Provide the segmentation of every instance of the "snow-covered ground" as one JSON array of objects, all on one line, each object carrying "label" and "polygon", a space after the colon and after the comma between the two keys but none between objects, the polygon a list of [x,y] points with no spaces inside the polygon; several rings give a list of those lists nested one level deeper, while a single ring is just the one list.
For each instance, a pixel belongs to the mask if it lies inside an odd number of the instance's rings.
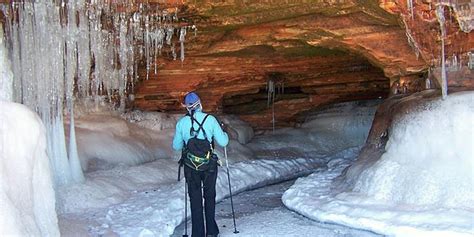
[{"label": "snow-covered ground", "polygon": [[[177,182],[177,161],[169,156],[154,161],[133,166],[129,164],[117,164],[106,169],[99,169],[93,172],[86,173],[86,183],[61,188],[58,193],[59,201],[61,234],[67,236],[117,234],[121,236],[168,236],[184,220],[184,181]],[[232,183],[232,189],[235,193],[308,174],[315,169],[326,165],[331,156],[345,149],[356,150],[363,143],[369,129],[375,106],[371,104],[366,112],[357,111],[351,113],[345,104],[346,110],[337,109],[323,118],[314,118],[323,121],[338,119],[339,125],[332,129],[320,129],[322,125],[312,120],[313,126],[305,125],[300,129],[276,131],[275,135],[258,138],[246,146],[241,144],[249,141],[253,134],[248,126],[232,117],[222,119],[230,123],[235,132],[229,148],[229,154]],[[140,113],[126,118],[136,125],[155,133],[173,133],[168,130],[170,125],[163,125],[163,121],[170,124],[175,122]],[[217,184],[217,200],[221,200],[228,195],[228,186],[225,168],[220,168]],[[109,135],[101,139],[102,145],[97,144],[90,149],[106,149],[110,139],[115,140],[118,135]],[[161,145],[170,145],[171,141],[164,139]],[[100,127],[95,129],[109,131]],[[94,127],[87,123],[88,128]],[[315,135],[311,131],[320,133]],[[294,143],[293,147],[287,146]],[[128,154],[133,156],[133,151]]]},{"label": "snow-covered ground", "polygon": [[[344,168],[351,164],[345,159],[332,161],[328,169],[321,169],[308,177],[299,179],[284,195],[283,199],[286,206],[308,217],[322,221],[342,224],[358,228],[362,228],[389,235],[404,236],[474,236],[474,92],[451,94],[445,101],[439,100],[424,105],[418,112],[396,118],[389,131],[389,138],[385,152],[380,159],[375,161],[360,159],[343,176],[339,177]],[[342,180],[341,186],[346,189],[339,188],[337,180]],[[364,169],[358,167],[369,167]]]}]

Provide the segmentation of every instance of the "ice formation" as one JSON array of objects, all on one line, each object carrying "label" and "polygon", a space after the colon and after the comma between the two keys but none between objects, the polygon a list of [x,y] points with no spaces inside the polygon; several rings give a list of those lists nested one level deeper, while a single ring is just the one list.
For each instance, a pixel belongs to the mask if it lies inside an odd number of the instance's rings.
[{"label": "ice formation", "polygon": [[0,100],[0,214],[0,236],[59,236],[58,222],[55,207],[55,194],[53,188],[49,162],[46,152],[46,136],[45,129],[39,117],[23,105]]},{"label": "ice formation", "polygon": [[[83,0],[64,2],[59,3],[46,0],[13,2],[9,5],[2,5],[3,12],[6,17],[6,31],[12,58],[14,80],[12,93],[6,93],[15,101],[26,105],[31,109],[39,113],[47,129],[48,149],[56,184],[63,185],[82,180],[75,147],[73,111],[76,103],[90,100],[94,101],[96,107],[104,101],[111,103],[114,107],[123,110],[128,97],[133,98],[133,86],[138,77],[137,71],[139,59],[144,58],[147,64],[147,78],[152,64],[157,71],[156,62],[165,44],[169,45],[171,53],[175,55],[173,36],[175,32],[180,32],[181,60],[184,60],[184,48],[186,29],[195,27],[179,24],[178,9],[173,12],[158,9],[148,10],[141,4],[137,5],[130,0],[112,4],[108,1],[96,0],[89,3]],[[68,119],[70,125],[69,146],[65,142],[64,123]],[[9,81],[2,80],[2,92],[4,86],[10,85]],[[117,11],[119,7],[138,10]],[[181,28],[176,30],[178,24]]]},{"label": "ice formation", "polygon": [[462,31],[467,33],[471,32],[474,27],[474,19],[473,15],[474,3],[473,1],[461,1],[443,0],[439,0],[437,5],[447,6],[452,8],[453,9],[456,16],[456,20],[458,21],[460,28]]},{"label": "ice formation", "polygon": [[473,70],[474,68],[474,54],[473,52],[469,52],[468,55],[468,65],[469,69]]},{"label": "ice formation", "polygon": [[[474,92],[454,93],[444,100],[439,100],[423,105],[418,112],[405,115],[397,118],[390,129],[386,151],[379,160],[359,159],[343,175],[336,179],[343,169],[316,173],[298,182],[285,193],[284,201],[287,206],[309,217],[323,221],[334,222],[365,229],[388,235],[405,236],[472,236],[474,223],[473,219],[474,193],[474,149],[473,144]],[[346,181],[340,188],[334,186],[340,180]]]},{"label": "ice formation", "polygon": [[13,99],[13,77],[11,69],[9,59],[8,61],[7,51],[5,47],[3,31],[3,26],[0,22],[0,100],[12,101]]},{"label": "ice formation", "polygon": [[[435,3],[429,3],[430,11],[433,4],[435,7],[434,11],[436,16],[435,22],[437,20],[440,27],[440,45],[439,47],[440,51],[439,56],[431,55],[431,67],[435,68],[436,76],[441,86],[441,90],[444,98],[446,98],[448,91],[448,72],[451,72],[463,70],[463,67],[471,65],[466,58],[469,58],[469,52],[465,52],[461,48],[459,52],[454,52],[452,56],[446,56],[446,48],[447,26],[451,25],[454,20],[458,22],[460,30],[469,34],[474,27],[474,20],[473,16],[474,2],[463,1],[440,0]],[[416,2],[412,0],[407,0],[406,4],[408,11],[401,15],[405,28],[407,39],[409,44],[418,58],[423,52],[419,41],[423,39],[417,39],[417,37],[423,37],[423,34],[414,35],[410,27],[418,23],[422,14],[415,18],[416,13],[415,8]],[[419,9],[418,8],[417,12],[424,11]],[[449,15],[449,19],[445,18]],[[451,46],[450,50],[453,50]],[[428,55],[422,55],[425,57]]]},{"label": "ice formation", "polygon": [[284,93],[284,84],[282,81],[278,81],[273,79],[269,79],[267,82],[267,87],[266,85],[267,93],[267,105],[268,107],[272,106],[272,127],[273,133],[275,130],[275,122],[276,124],[275,115],[275,99],[276,93]]},{"label": "ice formation", "polygon": [[438,5],[436,10],[436,14],[438,21],[440,25],[441,33],[441,85],[443,98],[446,98],[447,94],[447,86],[448,88],[447,79],[446,65],[445,50],[445,44],[446,30],[445,21],[444,10],[444,6],[442,5]]},{"label": "ice formation", "polygon": [[407,0],[407,6],[409,10],[410,14],[410,15],[412,18],[413,20],[414,16],[414,11],[413,7],[414,8],[413,4],[413,0]]},{"label": "ice formation", "polygon": [[393,129],[386,147],[387,153],[369,169],[363,171],[354,187],[354,191],[373,197],[378,200],[421,206],[436,206],[436,208],[451,208],[461,210],[469,210],[474,204],[474,151],[473,143],[474,96],[472,92],[456,94],[445,103],[437,101],[429,104],[427,109],[419,112],[412,116],[406,116],[398,121]]}]

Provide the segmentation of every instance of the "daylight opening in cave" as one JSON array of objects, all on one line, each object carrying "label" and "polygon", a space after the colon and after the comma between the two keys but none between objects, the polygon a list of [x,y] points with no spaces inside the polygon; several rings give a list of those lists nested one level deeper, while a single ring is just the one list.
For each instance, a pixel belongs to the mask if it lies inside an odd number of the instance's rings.
[{"label": "daylight opening in cave", "polygon": [[474,232],[474,80],[473,2],[468,0],[395,1],[332,1],[310,0],[275,1],[99,0],[0,0],[0,236],[7,236],[422,236],[472,236]]}]

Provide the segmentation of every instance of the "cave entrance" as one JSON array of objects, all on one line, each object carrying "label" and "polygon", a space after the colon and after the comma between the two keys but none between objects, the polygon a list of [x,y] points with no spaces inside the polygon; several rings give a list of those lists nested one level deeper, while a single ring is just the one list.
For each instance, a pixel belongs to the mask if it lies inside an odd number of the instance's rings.
[{"label": "cave entrance", "polygon": [[[222,113],[237,115],[257,130],[273,129],[273,119],[277,128],[297,126],[308,112],[329,105],[342,102],[378,99],[388,98],[390,87],[390,79],[386,77],[381,69],[371,64],[365,57],[344,50],[325,49],[325,55],[311,55],[311,57],[293,57],[288,64],[288,58],[283,58],[278,63],[273,58],[273,63],[279,65],[261,73],[259,83],[253,82],[255,88],[248,90],[248,84],[245,90],[224,94],[222,102]],[[274,93],[272,96],[272,88]]]}]

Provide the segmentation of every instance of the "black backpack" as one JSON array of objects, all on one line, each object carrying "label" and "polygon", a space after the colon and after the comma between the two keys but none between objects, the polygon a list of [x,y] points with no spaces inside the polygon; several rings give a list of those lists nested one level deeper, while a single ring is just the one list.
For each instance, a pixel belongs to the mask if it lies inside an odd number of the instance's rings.
[{"label": "black backpack", "polygon": [[[210,161],[213,157],[213,147],[212,142],[209,141],[206,132],[203,127],[204,124],[209,115],[207,114],[200,124],[192,115],[188,114],[185,116],[189,116],[191,120],[191,124],[190,133],[191,137],[188,141],[183,150],[183,157],[184,164],[193,169],[199,171],[205,171],[209,169],[209,165]],[[204,139],[199,139],[198,137],[199,131],[203,131]],[[196,131],[194,128],[194,123],[197,123],[199,127]]]}]

